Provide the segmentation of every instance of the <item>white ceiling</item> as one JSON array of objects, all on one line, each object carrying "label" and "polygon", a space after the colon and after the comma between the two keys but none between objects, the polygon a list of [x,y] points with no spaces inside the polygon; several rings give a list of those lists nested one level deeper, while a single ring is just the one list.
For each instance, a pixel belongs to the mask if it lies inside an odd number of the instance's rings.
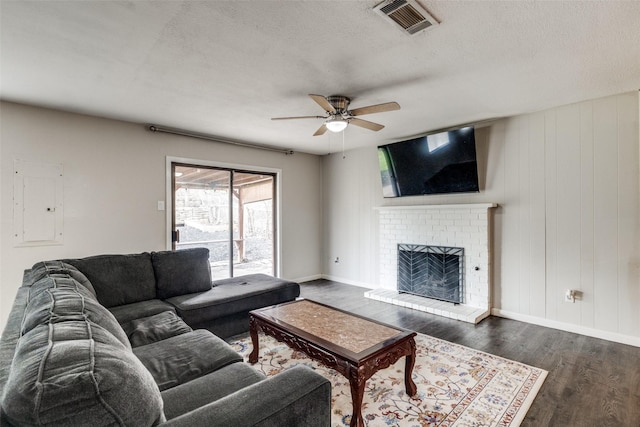
[{"label": "white ceiling", "polygon": [[352,97],[351,108],[392,101],[400,103],[402,110],[369,115],[363,118],[386,125],[379,133],[351,126],[345,131],[345,148],[374,146],[434,130],[533,111],[622,92],[640,89],[640,1],[419,1],[441,23],[411,38],[392,26],[372,10],[378,1],[12,1],[0,0],[0,95],[1,99],[147,124],[156,124],[241,141],[285,147],[318,155],[343,149],[340,133],[312,137],[322,120],[271,121],[270,117],[324,114],[306,94],[341,95]]}]

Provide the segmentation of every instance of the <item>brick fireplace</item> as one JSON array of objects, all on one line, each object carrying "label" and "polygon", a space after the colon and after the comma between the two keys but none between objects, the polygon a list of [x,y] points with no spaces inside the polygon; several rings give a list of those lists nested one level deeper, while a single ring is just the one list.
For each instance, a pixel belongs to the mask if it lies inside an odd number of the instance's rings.
[{"label": "brick fireplace", "polygon": [[[471,323],[477,323],[490,314],[491,302],[491,210],[497,204],[460,204],[448,205],[390,206],[377,208],[379,216],[379,288],[366,292],[366,297],[391,303]],[[398,292],[398,245],[428,245],[448,247],[464,248],[463,274],[464,290],[461,305],[404,293]]]}]

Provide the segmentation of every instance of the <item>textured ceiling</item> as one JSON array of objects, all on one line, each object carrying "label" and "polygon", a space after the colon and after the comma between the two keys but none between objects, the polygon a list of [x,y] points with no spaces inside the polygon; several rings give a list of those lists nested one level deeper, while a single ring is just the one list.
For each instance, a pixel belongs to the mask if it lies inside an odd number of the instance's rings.
[{"label": "textured ceiling", "polygon": [[444,128],[533,111],[622,92],[640,89],[640,1],[419,1],[441,23],[411,38],[399,31],[371,10],[379,1],[12,1],[0,0],[0,95],[2,99],[141,123],[152,123],[239,141],[279,146],[309,153],[322,154],[343,149],[340,133],[312,137],[322,120],[270,121],[271,116],[322,115],[323,111],[306,94],[341,95],[352,97],[351,108],[391,101],[399,102],[402,110],[369,115],[363,118],[386,125],[379,133],[351,126],[345,132],[345,148],[373,146]]}]

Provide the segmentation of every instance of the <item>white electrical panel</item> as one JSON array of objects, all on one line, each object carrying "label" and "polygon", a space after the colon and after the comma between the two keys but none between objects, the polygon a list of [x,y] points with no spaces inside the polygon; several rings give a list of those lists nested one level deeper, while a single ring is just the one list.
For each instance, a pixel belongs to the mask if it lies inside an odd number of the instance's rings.
[{"label": "white electrical panel", "polygon": [[59,164],[14,160],[13,205],[13,228],[14,246],[35,246],[63,244],[63,166]]}]

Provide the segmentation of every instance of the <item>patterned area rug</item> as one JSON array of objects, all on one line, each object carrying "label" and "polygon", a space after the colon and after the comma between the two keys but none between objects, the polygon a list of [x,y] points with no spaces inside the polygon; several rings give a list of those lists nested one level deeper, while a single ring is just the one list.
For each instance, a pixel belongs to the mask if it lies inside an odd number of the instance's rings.
[{"label": "patterned area rug", "polygon": [[[418,334],[416,338],[417,351],[413,377],[418,389],[417,395],[413,397],[406,395],[404,385],[404,356],[394,365],[375,374],[367,381],[362,409],[363,417],[367,426],[433,426],[450,427],[519,426],[548,373],[543,370],[425,335]],[[332,382],[332,427],[349,426],[352,409],[351,395],[348,380],[337,372],[325,367],[270,337],[260,333],[260,346],[259,359],[255,366],[269,377],[296,365],[303,364],[311,367]],[[250,338],[246,335],[233,338],[229,343],[247,360],[252,348]]]}]

